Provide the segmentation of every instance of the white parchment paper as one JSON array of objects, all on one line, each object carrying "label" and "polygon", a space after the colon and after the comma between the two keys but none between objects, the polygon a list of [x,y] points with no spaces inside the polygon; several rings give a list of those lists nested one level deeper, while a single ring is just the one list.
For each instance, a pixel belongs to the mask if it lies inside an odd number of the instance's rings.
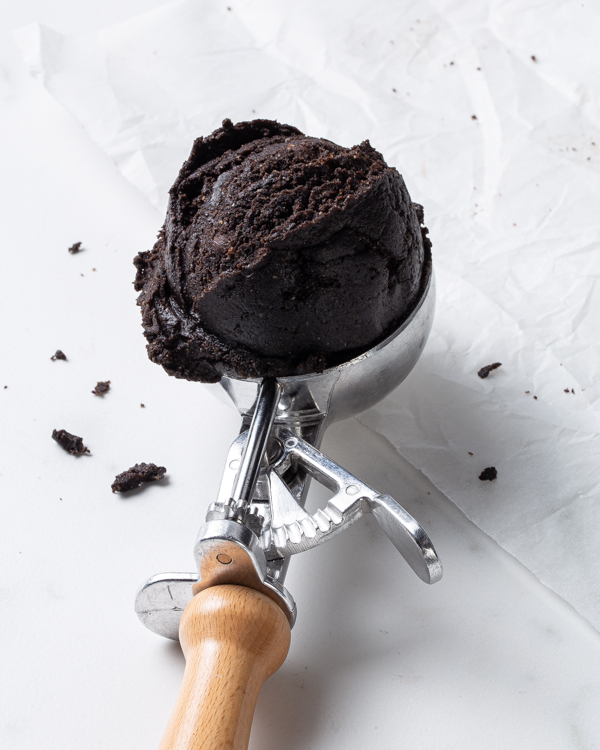
[{"label": "white parchment paper", "polygon": [[[527,0],[408,0],[349,0],[327,4],[311,0],[293,4],[264,0],[184,0],[91,35],[70,38],[37,24],[19,30],[16,37],[28,66],[135,185],[163,212],[168,190],[195,137],[211,132],[225,116],[235,120],[265,117],[291,123],[308,133],[351,145],[368,138],[403,175],[414,200],[423,203],[433,242],[438,285],[438,306],[433,333],[421,361],[402,387],[359,419],[385,436],[476,523],[600,629],[600,412],[600,252],[598,223],[600,186],[600,78],[597,74],[600,13],[594,4],[548,0],[543,5]],[[503,364],[485,380],[477,378],[477,369],[496,360]],[[499,472],[495,482],[478,481],[480,470],[493,464]]]}]

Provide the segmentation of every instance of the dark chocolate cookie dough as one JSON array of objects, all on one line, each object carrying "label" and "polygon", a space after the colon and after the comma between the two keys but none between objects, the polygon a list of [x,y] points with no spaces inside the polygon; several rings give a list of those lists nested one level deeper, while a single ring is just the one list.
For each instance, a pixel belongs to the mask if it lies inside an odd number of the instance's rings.
[{"label": "dark chocolate cookie dough", "polygon": [[214,383],[224,374],[236,377],[290,376],[323,369],[349,359],[374,346],[397,327],[411,311],[420,294],[430,244],[423,227],[422,207],[412,204],[402,178],[367,141],[348,149],[326,140],[304,136],[296,128],[263,119],[236,124],[226,119],[222,127],[206,138],[198,138],[172,189],[166,220],[153,249],[136,256],[136,282],[150,357],[175,377]]},{"label": "dark chocolate cookie dough", "polygon": [[117,475],[111,486],[112,492],[123,493],[139,487],[144,483],[148,483],[160,480],[166,475],[166,468],[152,463],[140,463]]}]

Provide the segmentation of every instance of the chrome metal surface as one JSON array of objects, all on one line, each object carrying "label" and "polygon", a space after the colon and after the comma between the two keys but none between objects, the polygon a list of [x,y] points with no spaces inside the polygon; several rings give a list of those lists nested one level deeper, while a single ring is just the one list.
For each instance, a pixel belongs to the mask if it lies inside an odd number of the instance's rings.
[{"label": "chrome metal surface", "polygon": [[241,458],[241,463],[232,492],[231,497],[237,510],[242,510],[249,504],[252,499],[262,460],[265,453],[277,411],[282,389],[274,378],[265,378],[262,382],[259,389],[252,419]]},{"label": "chrome metal surface", "polygon": [[361,517],[366,512],[372,512],[386,534],[417,575],[425,582],[432,585],[442,577],[442,567],[431,541],[424,530],[412,516],[390,496],[382,495],[355,477],[316,449],[290,433],[284,437],[284,454],[280,460],[283,465],[287,458],[295,459],[310,475],[335,493],[324,508],[311,515],[298,503],[283,480],[276,471],[277,465],[268,473],[271,491],[271,523],[264,529],[260,544],[266,549],[274,548],[280,557],[295,554],[319,545],[335,536]]},{"label": "chrome metal surface", "polygon": [[194,550],[200,578],[193,588],[194,594],[214,585],[228,584],[243,585],[262,592],[275,601],[287,616],[292,627],[296,616],[296,606],[292,597],[279,581],[270,576],[266,558],[257,536],[243,524],[230,520],[215,520],[207,522],[200,530]]},{"label": "chrome metal surface", "polygon": [[443,574],[442,564],[427,534],[417,521],[401,506],[394,499],[387,495],[378,495],[369,501],[369,507],[379,524],[390,540],[420,579],[429,584],[435,583],[441,579]]},{"label": "chrome metal surface", "polygon": [[192,586],[198,581],[198,575],[194,573],[163,573],[152,577],[141,586],[137,593],[135,603],[135,610],[140,620],[148,629],[161,636],[175,640],[179,639],[179,625],[183,611],[193,596]]},{"label": "chrome metal surface", "polygon": [[[262,480],[267,486],[267,498],[255,499],[251,506],[251,512],[261,517],[260,545],[265,552],[268,566],[274,560],[287,557],[319,545],[336,535],[367,512],[372,512],[382,529],[421,579],[432,584],[441,578],[442,568],[429,537],[416,520],[391,497],[382,495],[348,472],[312,446],[288,431],[281,430],[282,454],[271,466],[263,468]],[[324,508],[311,515],[306,512],[301,501],[281,477],[294,462],[310,476],[336,493]],[[247,436],[246,432],[240,434],[231,446],[217,502],[208,507],[207,521],[232,518],[233,510],[228,501],[235,476],[236,457],[240,455]]]}]

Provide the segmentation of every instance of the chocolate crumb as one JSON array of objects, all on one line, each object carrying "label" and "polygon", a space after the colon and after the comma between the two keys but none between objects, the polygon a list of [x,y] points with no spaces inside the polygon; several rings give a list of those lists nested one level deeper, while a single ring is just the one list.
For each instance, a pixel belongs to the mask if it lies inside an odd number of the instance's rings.
[{"label": "chocolate crumb", "polygon": [[80,252],[81,252],[82,248],[81,249],[82,242],[77,242],[72,245],[72,246],[68,248],[68,252],[72,254],[76,254]]},{"label": "chocolate crumb", "polygon": [[140,407],[143,408],[145,408],[145,404],[144,403],[140,403]]},{"label": "chocolate crumb", "polygon": [[501,362],[497,362],[483,367],[477,373],[480,378],[484,379],[488,377],[491,371],[495,370],[501,366]]},{"label": "chocolate crumb", "polygon": [[530,392],[531,391],[527,390],[526,389],[525,394],[530,394]]},{"label": "chocolate crumb", "polygon": [[63,449],[73,455],[79,455],[87,453],[90,453],[89,449],[84,445],[81,437],[72,434],[63,429],[61,430],[53,430],[52,437]]},{"label": "chocolate crumb", "polygon": [[66,356],[61,350],[57,350],[54,355],[50,356],[52,361],[60,360],[67,361],[67,357]]},{"label": "chocolate crumb", "polygon": [[93,395],[102,396],[109,391],[110,387],[110,381],[98,381],[96,386],[92,391]]},{"label": "chocolate crumb", "polygon": [[116,476],[111,488],[113,493],[117,492],[121,493],[129,491],[138,487],[143,483],[153,482],[162,479],[165,475],[167,471],[165,467],[159,467],[152,463],[148,464],[143,463],[135,465],[126,471]]},{"label": "chocolate crumb", "polygon": [[571,392],[574,396],[575,392],[574,389],[571,389]]},{"label": "chocolate crumb", "polygon": [[392,88],[392,92],[395,93],[397,93],[397,89],[396,88]]},{"label": "chocolate crumb", "polygon": [[531,55],[531,60],[535,62],[537,62],[537,59],[535,55]]},{"label": "chocolate crumb", "polygon": [[471,456],[475,455],[471,452],[469,451],[468,451],[468,454]]},{"label": "chocolate crumb", "polygon": [[476,115],[474,113],[471,117],[472,120],[476,120],[478,119]]},{"label": "chocolate crumb", "polygon": [[535,394],[533,397],[536,401],[538,398]]},{"label": "chocolate crumb", "polygon": [[488,467],[483,470],[479,476],[480,481],[494,481],[497,477],[497,471],[495,467]]}]

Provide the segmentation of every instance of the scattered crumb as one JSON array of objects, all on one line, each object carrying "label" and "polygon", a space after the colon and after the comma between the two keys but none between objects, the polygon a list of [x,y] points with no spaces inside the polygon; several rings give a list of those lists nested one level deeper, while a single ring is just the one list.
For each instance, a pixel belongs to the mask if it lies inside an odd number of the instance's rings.
[{"label": "scattered crumb", "polygon": [[392,88],[392,92],[394,93],[398,93],[397,92],[396,88]]},{"label": "scattered crumb", "polygon": [[468,455],[473,456],[474,454],[472,452],[468,451]]},{"label": "scattered crumb", "polygon": [[140,407],[143,408],[145,408],[145,404],[144,403],[140,403]]},{"label": "scattered crumb", "polygon": [[96,272],[96,268],[92,268],[92,271],[95,272]]},{"label": "scattered crumb", "polygon": [[476,115],[474,113],[471,117],[472,120],[476,120],[478,119]]},{"label": "scattered crumb", "polygon": [[454,61],[450,61],[449,65],[452,66],[454,65]]},{"label": "scattered crumb", "polygon": [[80,276],[84,277],[84,274],[82,273],[80,273]]},{"label": "scattered crumb", "polygon": [[526,389],[525,394],[530,394],[530,392],[531,391],[527,390]]},{"label": "scattered crumb", "polygon": [[477,71],[481,71],[481,67],[477,67],[477,69],[476,67]]},{"label": "scattered crumb", "polygon": [[82,251],[81,244],[82,246],[82,242],[77,242],[72,245],[72,246],[68,248],[68,252],[72,254],[76,254]]},{"label": "scattered crumb", "polygon": [[135,465],[126,471],[116,476],[111,488],[113,493],[117,492],[122,493],[137,488],[143,483],[153,482],[162,479],[165,475],[167,471],[165,467],[159,467],[152,463],[148,464],[142,463]]},{"label": "scattered crumb", "polygon": [[535,55],[531,55],[531,59],[533,62],[537,62],[537,59]]},{"label": "scattered crumb", "polygon": [[574,389],[571,389],[571,392],[574,396],[575,392]]},{"label": "scattered crumb", "polygon": [[92,391],[93,395],[102,396],[109,391],[110,387],[110,381],[98,381],[96,386]]},{"label": "scattered crumb", "polygon": [[480,481],[494,481],[497,477],[497,471],[495,467],[488,467],[483,470],[479,476]]},{"label": "scattered crumb", "polygon": [[52,361],[60,360],[67,361],[67,357],[66,356],[61,350],[57,350],[54,355],[50,356]]},{"label": "scattered crumb", "polygon": [[88,448],[84,446],[82,438],[72,434],[64,430],[53,430],[52,437],[63,449],[73,455],[89,454],[90,452]]},{"label": "scattered crumb", "polygon": [[7,389],[9,387],[6,385],[4,385],[4,389]]},{"label": "scattered crumb", "polygon": [[488,377],[491,371],[495,370],[501,366],[501,362],[498,362],[482,367],[477,373],[480,378],[484,379]]},{"label": "scattered crumb", "polygon": [[535,395],[534,394],[533,399],[537,400],[539,398]]}]

